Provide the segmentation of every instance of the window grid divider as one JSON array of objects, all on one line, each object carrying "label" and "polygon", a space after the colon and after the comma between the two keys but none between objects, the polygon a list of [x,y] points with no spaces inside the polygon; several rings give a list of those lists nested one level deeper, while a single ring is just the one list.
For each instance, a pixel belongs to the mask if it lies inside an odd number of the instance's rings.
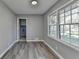
[{"label": "window grid divider", "polygon": [[60,38],[60,27],[59,29],[60,24],[59,26],[60,21],[59,16],[59,12],[57,10],[57,38]]},{"label": "window grid divider", "polygon": [[71,22],[69,26],[70,36],[70,42],[71,40],[71,31],[72,19],[72,6],[70,6],[70,12],[71,18]]},{"label": "window grid divider", "polygon": [[63,37],[64,35],[64,24],[66,23],[65,20],[65,9],[64,12],[64,19],[63,30]]},{"label": "window grid divider", "polygon": [[[78,25],[78,37],[79,35],[79,23]],[[79,41],[79,36],[78,39]]]}]

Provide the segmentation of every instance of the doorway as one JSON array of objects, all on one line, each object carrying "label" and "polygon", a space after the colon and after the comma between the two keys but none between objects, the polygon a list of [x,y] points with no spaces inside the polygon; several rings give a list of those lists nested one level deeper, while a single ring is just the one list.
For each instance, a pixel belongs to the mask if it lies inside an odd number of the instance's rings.
[{"label": "doorway", "polygon": [[21,40],[26,40],[26,19],[19,19],[19,35]]}]

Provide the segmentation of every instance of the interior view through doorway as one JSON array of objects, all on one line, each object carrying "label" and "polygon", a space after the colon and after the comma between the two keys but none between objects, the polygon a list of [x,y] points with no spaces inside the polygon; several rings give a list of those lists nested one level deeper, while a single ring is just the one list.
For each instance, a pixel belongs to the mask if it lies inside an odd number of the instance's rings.
[{"label": "interior view through doorway", "polygon": [[19,29],[20,33],[19,31],[20,35],[19,33],[20,39],[21,40],[26,40],[26,19],[19,19]]}]

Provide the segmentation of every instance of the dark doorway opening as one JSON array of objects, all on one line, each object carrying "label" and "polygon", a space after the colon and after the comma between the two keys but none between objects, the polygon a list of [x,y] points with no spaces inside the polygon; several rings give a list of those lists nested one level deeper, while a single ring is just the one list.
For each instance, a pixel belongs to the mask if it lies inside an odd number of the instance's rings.
[{"label": "dark doorway opening", "polygon": [[20,28],[19,26],[20,30],[20,39],[24,40],[22,39],[26,40],[26,19],[19,19],[19,24]]}]

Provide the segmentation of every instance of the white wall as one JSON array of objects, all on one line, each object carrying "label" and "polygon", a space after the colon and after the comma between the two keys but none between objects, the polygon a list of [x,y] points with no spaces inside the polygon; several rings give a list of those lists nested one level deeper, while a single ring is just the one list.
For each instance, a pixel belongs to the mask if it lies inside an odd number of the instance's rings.
[{"label": "white wall", "polygon": [[56,3],[53,7],[54,8],[50,8],[52,9],[48,11],[44,17],[44,40],[54,49],[62,56],[65,58],[63,59],[79,59],[79,51],[77,51],[59,42],[48,37],[47,34],[47,15],[53,11],[58,8],[62,5],[66,3],[66,2],[70,0],[60,0],[60,1]]},{"label": "white wall", "polygon": [[22,15],[17,16],[21,18],[26,18],[26,30],[27,34],[25,35],[27,35],[27,39],[33,39],[38,38],[39,39],[43,39],[43,25],[44,21],[43,23],[44,19],[43,21],[43,16],[39,15],[23,15],[25,16]]},{"label": "white wall", "polygon": [[0,1],[0,54],[9,47],[10,43],[11,45],[13,41],[14,42],[16,39],[16,18],[10,10]]}]

